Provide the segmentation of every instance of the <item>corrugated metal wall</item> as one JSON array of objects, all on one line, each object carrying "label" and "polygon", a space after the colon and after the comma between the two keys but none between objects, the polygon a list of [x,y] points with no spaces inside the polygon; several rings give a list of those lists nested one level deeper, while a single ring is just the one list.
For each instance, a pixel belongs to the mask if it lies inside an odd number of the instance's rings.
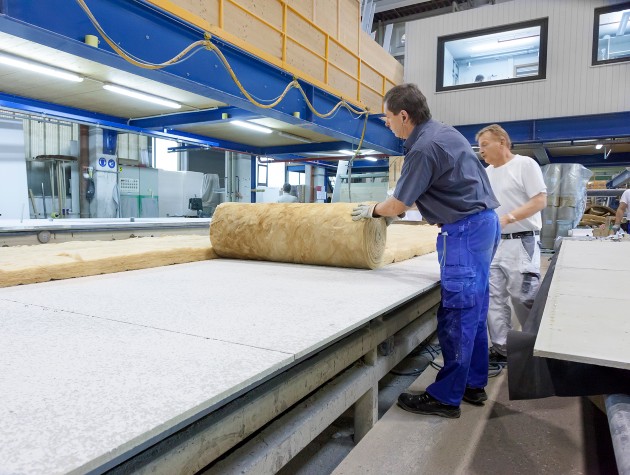
[{"label": "corrugated metal wall", "polygon": [[[426,96],[434,118],[453,125],[586,115],[630,111],[630,62],[592,67],[591,63],[594,9],[620,2],[608,0],[514,0],[509,2],[429,18],[407,23],[405,66],[405,81],[416,83]],[[498,85],[472,89],[436,93],[437,37],[514,23],[549,17],[547,60],[547,79],[522,83]]]}]

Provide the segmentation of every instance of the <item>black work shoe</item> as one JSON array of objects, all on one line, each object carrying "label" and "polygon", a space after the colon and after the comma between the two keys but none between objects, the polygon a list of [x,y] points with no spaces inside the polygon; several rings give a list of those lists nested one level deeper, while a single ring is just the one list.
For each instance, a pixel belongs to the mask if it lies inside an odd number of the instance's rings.
[{"label": "black work shoe", "polygon": [[489,354],[489,362],[490,364],[507,365],[507,356],[503,355],[492,348],[491,347]]},{"label": "black work shoe", "polygon": [[403,409],[407,411],[419,414],[436,415],[448,418],[460,418],[461,411],[459,407],[442,403],[425,392],[419,395],[414,395],[407,393],[402,393],[398,399],[398,405]]},{"label": "black work shoe", "polygon": [[484,405],[484,401],[488,399],[484,388],[476,388],[466,387],[463,397],[463,400],[471,404],[475,405],[480,406]]}]

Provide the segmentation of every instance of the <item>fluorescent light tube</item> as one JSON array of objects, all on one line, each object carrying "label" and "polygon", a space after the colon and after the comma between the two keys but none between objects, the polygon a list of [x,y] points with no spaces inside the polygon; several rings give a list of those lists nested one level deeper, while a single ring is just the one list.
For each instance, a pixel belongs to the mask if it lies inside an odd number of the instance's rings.
[{"label": "fluorescent light tube", "polygon": [[244,128],[246,128],[259,132],[269,134],[273,132],[272,129],[245,121],[235,120],[234,120],[230,123]]},{"label": "fluorescent light tube", "polygon": [[375,157],[371,157],[367,156],[368,157],[363,157],[363,160],[375,162],[379,160]]},{"label": "fluorescent light tube", "polygon": [[126,88],[109,84],[104,84],[103,88],[109,91],[129,97],[156,104],[175,109],[180,109],[181,105],[173,101],[162,98]]},{"label": "fluorescent light tube", "polygon": [[73,73],[27,60],[18,58],[11,56],[0,54],[0,63],[26,70],[74,82],[83,82],[83,77]]},{"label": "fluorescent light tube", "polygon": [[506,39],[483,43],[478,44],[470,46],[469,50],[472,52],[484,52],[500,50],[507,48],[519,47],[527,45],[531,47],[535,46],[536,39],[539,35],[532,35],[534,36],[520,38]]},{"label": "fluorescent light tube", "polygon": [[303,137],[280,131],[278,131],[277,134],[282,137],[294,140],[305,143],[312,143],[310,140]]},{"label": "fluorescent light tube", "polygon": [[598,150],[600,149],[604,146],[602,144],[598,144],[594,147]]},{"label": "fluorescent light tube", "polygon": [[[379,159],[375,158],[369,158],[364,156],[369,155],[378,154],[378,152],[374,150],[370,149],[360,149],[358,155],[360,157],[362,157],[362,159],[373,161],[377,161]],[[335,153],[338,153],[350,156],[354,156],[356,152],[348,149],[341,149],[343,150],[339,150]]]}]

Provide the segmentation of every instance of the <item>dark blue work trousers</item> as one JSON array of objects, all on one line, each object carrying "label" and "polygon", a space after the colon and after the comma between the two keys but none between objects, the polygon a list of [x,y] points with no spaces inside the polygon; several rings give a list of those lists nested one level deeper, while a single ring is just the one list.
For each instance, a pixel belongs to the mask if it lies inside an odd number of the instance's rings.
[{"label": "dark blue work trousers", "polygon": [[437,241],[437,249],[441,275],[441,294],[442,300],[437,313],[437,326],[438,338],[444,360],[444,366],[438,373],[435,382],[427,388],[427,392],[440,402],[459,407],[466,387],[481,388],[486,386],[488,379],[488,341],[486,325],[489,297],[489,268],[500,239],[500,227],[498,217],[494,210],[486,210],[449,224],[443,225]]}]

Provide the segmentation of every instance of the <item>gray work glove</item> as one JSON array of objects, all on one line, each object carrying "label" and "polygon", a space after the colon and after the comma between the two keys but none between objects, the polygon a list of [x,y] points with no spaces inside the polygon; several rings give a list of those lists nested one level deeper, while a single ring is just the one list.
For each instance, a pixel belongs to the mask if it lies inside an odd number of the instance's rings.
[{"label": "gray work glove", "polygon": [[621,226],[616,224],[612,226],[612,230],[615,234],[616,233],[619,231],[620,227]]},{"label": "gray work glove", "polygon": [[[355,221],[366,218],[377,219],[382,217],[380,216],[373,216],[376,204],[367,204],[363,203],[358,205],[353,209],[352,214],[352,219]],[[387,226],[405,216],[404,212],[399,215],[391,217],[390,216],[384,217]]]},{"label": "gray work glove", "polygon": [[378,218],[373,216],[373,212],[376,204],[369,204],[361,203],[354,208],[351,214],[353,221],[357,221],[366,218]]}]

